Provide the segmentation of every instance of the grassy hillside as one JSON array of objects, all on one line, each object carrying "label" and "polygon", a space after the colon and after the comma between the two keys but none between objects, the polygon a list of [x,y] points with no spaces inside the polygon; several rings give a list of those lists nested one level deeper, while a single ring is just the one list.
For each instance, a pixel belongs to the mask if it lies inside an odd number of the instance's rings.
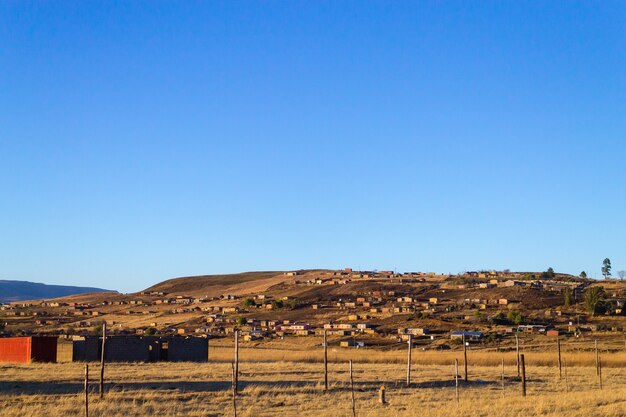
[{"label": "grassy hillside", "polygon": [[279,276],[284,276],[284,272],[276,271],[264,271],[260,272],[245,272],[236,274],[206,275],[175,278],[164,281],[146,289],[145,291],[158,291],[175,294],[203,295],[218,292],[238,284],[250,283],[253,281],[265,280]]}]

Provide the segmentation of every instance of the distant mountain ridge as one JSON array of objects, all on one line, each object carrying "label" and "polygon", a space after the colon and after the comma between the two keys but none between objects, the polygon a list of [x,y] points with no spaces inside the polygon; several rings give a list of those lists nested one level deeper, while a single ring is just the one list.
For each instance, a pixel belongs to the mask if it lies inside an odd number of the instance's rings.
[{"label": "distant mountain ridge", "polygon": [[49,285],[41,283],[36,283],[27,281],[7,280],[0,280],[0,302],[11,302],[27,300],[48,299],[61,297],[78,294],[97,292],[118,292],[116,291],[92,287],[84,287],[57,285]]}]

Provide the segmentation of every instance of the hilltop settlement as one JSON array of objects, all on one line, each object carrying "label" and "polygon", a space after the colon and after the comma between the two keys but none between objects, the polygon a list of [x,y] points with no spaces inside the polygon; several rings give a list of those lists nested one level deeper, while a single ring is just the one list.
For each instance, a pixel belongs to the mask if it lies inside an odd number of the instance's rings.
[{"label": "hilltop settlement", "polygon": [[[84,341],[99,335],[105,321],[109,336],[132,338],[156,337],[172,346],[178,338],[220,339],[229,337],[238,329],[242,342],[256,345],[293,338],[316,337],[326,333],[337,347],[387,349],[410,342],[424,349],[451,349],[463,339],[469,343],[498,346],[510,342],[514,334],[523,333],[542,338],[560,335],[578,339],[591,332],[623,337],[626,294],[626,286],[619,280],[597,281],[548,271],[536,273],[501,271],[470,271],[455,275],[418,272],[397,273],[392,271],[356,271],[346,268],[342,270],[311,270],[245,273],[230,275],[188,277],[169,280],[135,294],[93,293],[48,300],[15,302],[0,305],[0,333],[2,337],[31,336],[57,336],[60,341]],[[81,356],[75,352],[64,356],[69,360],[79,360]]]}]

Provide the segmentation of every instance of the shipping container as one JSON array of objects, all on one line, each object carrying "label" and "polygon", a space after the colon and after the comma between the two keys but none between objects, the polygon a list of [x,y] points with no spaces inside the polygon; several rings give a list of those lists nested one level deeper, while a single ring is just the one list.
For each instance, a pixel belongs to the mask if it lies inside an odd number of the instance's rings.
[{"label": "shipping container", "polygon": [[44,337],[18,337],[0,338],[0,362],[28,363],[33,362],[56,362],[57,354],[57,337]]}]

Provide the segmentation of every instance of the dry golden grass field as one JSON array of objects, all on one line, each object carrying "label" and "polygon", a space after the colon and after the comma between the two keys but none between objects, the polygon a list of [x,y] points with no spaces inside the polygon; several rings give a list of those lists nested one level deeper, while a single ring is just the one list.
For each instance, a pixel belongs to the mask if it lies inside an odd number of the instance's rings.
[{"label": "dry golden grass field", "polygon": [[[626,416],[626,380],[623,366],[626,362],[625,353],[604,353],[601,360],[608,365],[602,369],[603,390],[600,386],[592,352],[564,352],[563,357],[567,365],[560,380],[553,352],[526,352],[527,397],[522,397],[514,353],[506,353],[504,391],[501,380],[501,353],[477,351],[468,353],[469,382],[460,384],[460,402],[456,401],[453,361],[459,359],[461,376],[463,372],[463,355],[460,351],[439,353],[414,351],[411,388],[405,387],[406,369],[403,352],[387,352],[329,349],[329,392],[323,392],[323,367],[319,350],[308,354],[242,348],[240,355],[240,391],[237,401],[237,416],[352,416],[351,395],[347,360],[353,357],[356,416],[447,416],[454,415],[479,416]],[[90,364],[91,381],[90,416],[233,416],[231,369],[232,350],[225,346],[212,348],[210,363],[106,364],[107,390],[103,401],[97,397],[98,363]],[[0,416],[84,416],[83,374],[85,364],[77,363],[0,365]],[[381,384],[386,387],[387,405],[378,403],[378,391]]]},{"label": "dry golden grass field", "polygon": [[[292,338],[294,337],[257,344],[240,343],[239,354],[240,360],[258,362],[319,362],[322,357],[322,337]],[[335,339],[329,338],[329,360],[336,362],[346,362],[350,360],[360,363],[390,363],[405,364],[407,359],[406,342],[396,344],[391,350],[341,348]],[[540,339],[520,339],[521,352],[526,354],[527,360],[531,366],[557,367],[556,339],[548,339],[543,335]],[[517,365],[515,345],[511,344],[500,348],[475,346],[468,347],[469,363],[478,366],[499,366],[503,357],[507,366]],[[594,339],[588,338],[584,340],[570,340],[562,343],[563,358],[572,366],[595,366],[596,357],[594,347]],[[604,367],[626,367],[626,348],[622,337],[599,339],[598,345]],[[462,361],[461,345],[454,350],[422,350],[417,346],[413,348],[412,363],[419,365],[447,365],[453,363],[456,358]],[[224,338],[210,341],[209,357],[211,361],[229,362],[233,360],[233,339]]]}]

